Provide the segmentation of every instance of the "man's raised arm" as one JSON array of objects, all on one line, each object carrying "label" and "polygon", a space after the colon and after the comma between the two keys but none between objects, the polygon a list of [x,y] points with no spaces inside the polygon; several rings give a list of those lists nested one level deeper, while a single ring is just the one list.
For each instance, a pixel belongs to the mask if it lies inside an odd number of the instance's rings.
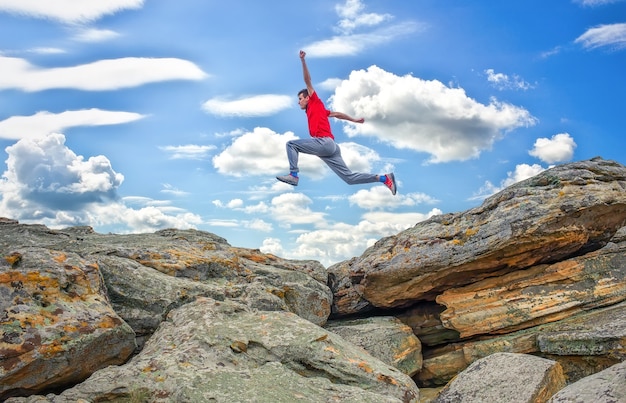
[{"label": "man's raised arm", "polygon": [[301,50],[300,53],[300,58],[302,63],[303,75],[304,80],[309,96],[311,96],[315,90],[314,89],[312,85],[311,77],[307,66],[305,58],[306,54],[305,52]]}]

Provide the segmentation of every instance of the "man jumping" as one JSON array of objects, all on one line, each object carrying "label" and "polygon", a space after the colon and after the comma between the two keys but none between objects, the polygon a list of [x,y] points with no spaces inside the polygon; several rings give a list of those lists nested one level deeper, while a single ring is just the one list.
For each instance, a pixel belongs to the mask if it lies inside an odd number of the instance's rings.
[{"label": "man jumping", "polygon": [[318,156],[342,179],[350,185],[357,184],[380,182],[385,184],[395,196],[396,192],[396,184],[394,174],[390,173],[382,175],[352,172],[343,160],[339,146],[335,142],[330,127],[329,117],[350,121],[356,123],[364,123],[364,118],[356,119],[344,113],[327,110],[312,86],[311,77],[305,59],[306,53],[301,50],[300,55],[306,88],[298,93],[299,105],[306,113],[311,138],[292,140],[286,143],[287,154],[290,166],[290,174],[275,177],[280,181],[294,186],[298,186],[298,158],[300,152]]}]

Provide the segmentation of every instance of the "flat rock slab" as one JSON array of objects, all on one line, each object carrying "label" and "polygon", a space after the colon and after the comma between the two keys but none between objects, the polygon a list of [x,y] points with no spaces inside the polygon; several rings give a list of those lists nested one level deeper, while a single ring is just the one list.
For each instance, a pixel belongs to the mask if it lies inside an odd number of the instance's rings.
[{"label": "flat rock slab", "polygon": [[540,265],[506,274],[498,277],[483,280],[467,286],[448,290],[437,296],[436,301],[448,308],[440,315],[444,327],[458,331],[463,338],[482,334],[507,333],[540,324],[556,321],[589,309],[616,304],[626,299],[626,241],[618,244],[610,243],[599,250],[548,265]]},{"label": "flat rock slab", "polygon": [[499,352],[520,353],[541,355],[560,363],[563,368],[569,382],[576,381],[626,359],[626,301],[613,306],[593,310],[562,320],[511,333],[482,340],[453,343],[442,348],[436,353],[424,358],[423,368],[416,376],[417,384],[433,386],[444,384],[475,361]]}]

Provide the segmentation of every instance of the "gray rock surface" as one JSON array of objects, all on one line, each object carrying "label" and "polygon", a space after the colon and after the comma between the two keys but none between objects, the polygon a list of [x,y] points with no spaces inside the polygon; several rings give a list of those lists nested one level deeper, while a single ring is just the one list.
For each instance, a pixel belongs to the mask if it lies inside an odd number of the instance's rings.
[{"label": "gray rock surface", "polygon": [[372,317],[362,319],[330,321],[326,324],[325,329],[338,334],[347,340],[364,349],[373,356],[411,376],[415,375],[421,368],[422,364],[421,345],[420,341],[415,335],[410,327],[404,324],[398,319],[394,317]]},{"label": "gray rock surface", "polygon": [[462,372],[443,389],[434,401],[438,403],[489,403],[493,402],[504,403],[536,403],[545,402],[556,392],[565,386],[565,379],[560,365],[553,361],[529,355],[508,353],[498,353],[476,361]]}]

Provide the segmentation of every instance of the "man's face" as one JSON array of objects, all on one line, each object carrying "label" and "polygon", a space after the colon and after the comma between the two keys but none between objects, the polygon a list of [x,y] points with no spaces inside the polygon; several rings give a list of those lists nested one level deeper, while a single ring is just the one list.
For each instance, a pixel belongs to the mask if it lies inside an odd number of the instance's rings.
[{"label": "man's face", "polygon": [[308,96],[305,97],[303,94],[299,94],[298,97],[298,102],[300,106],[303,111],[307,107],[310,97]]}]

